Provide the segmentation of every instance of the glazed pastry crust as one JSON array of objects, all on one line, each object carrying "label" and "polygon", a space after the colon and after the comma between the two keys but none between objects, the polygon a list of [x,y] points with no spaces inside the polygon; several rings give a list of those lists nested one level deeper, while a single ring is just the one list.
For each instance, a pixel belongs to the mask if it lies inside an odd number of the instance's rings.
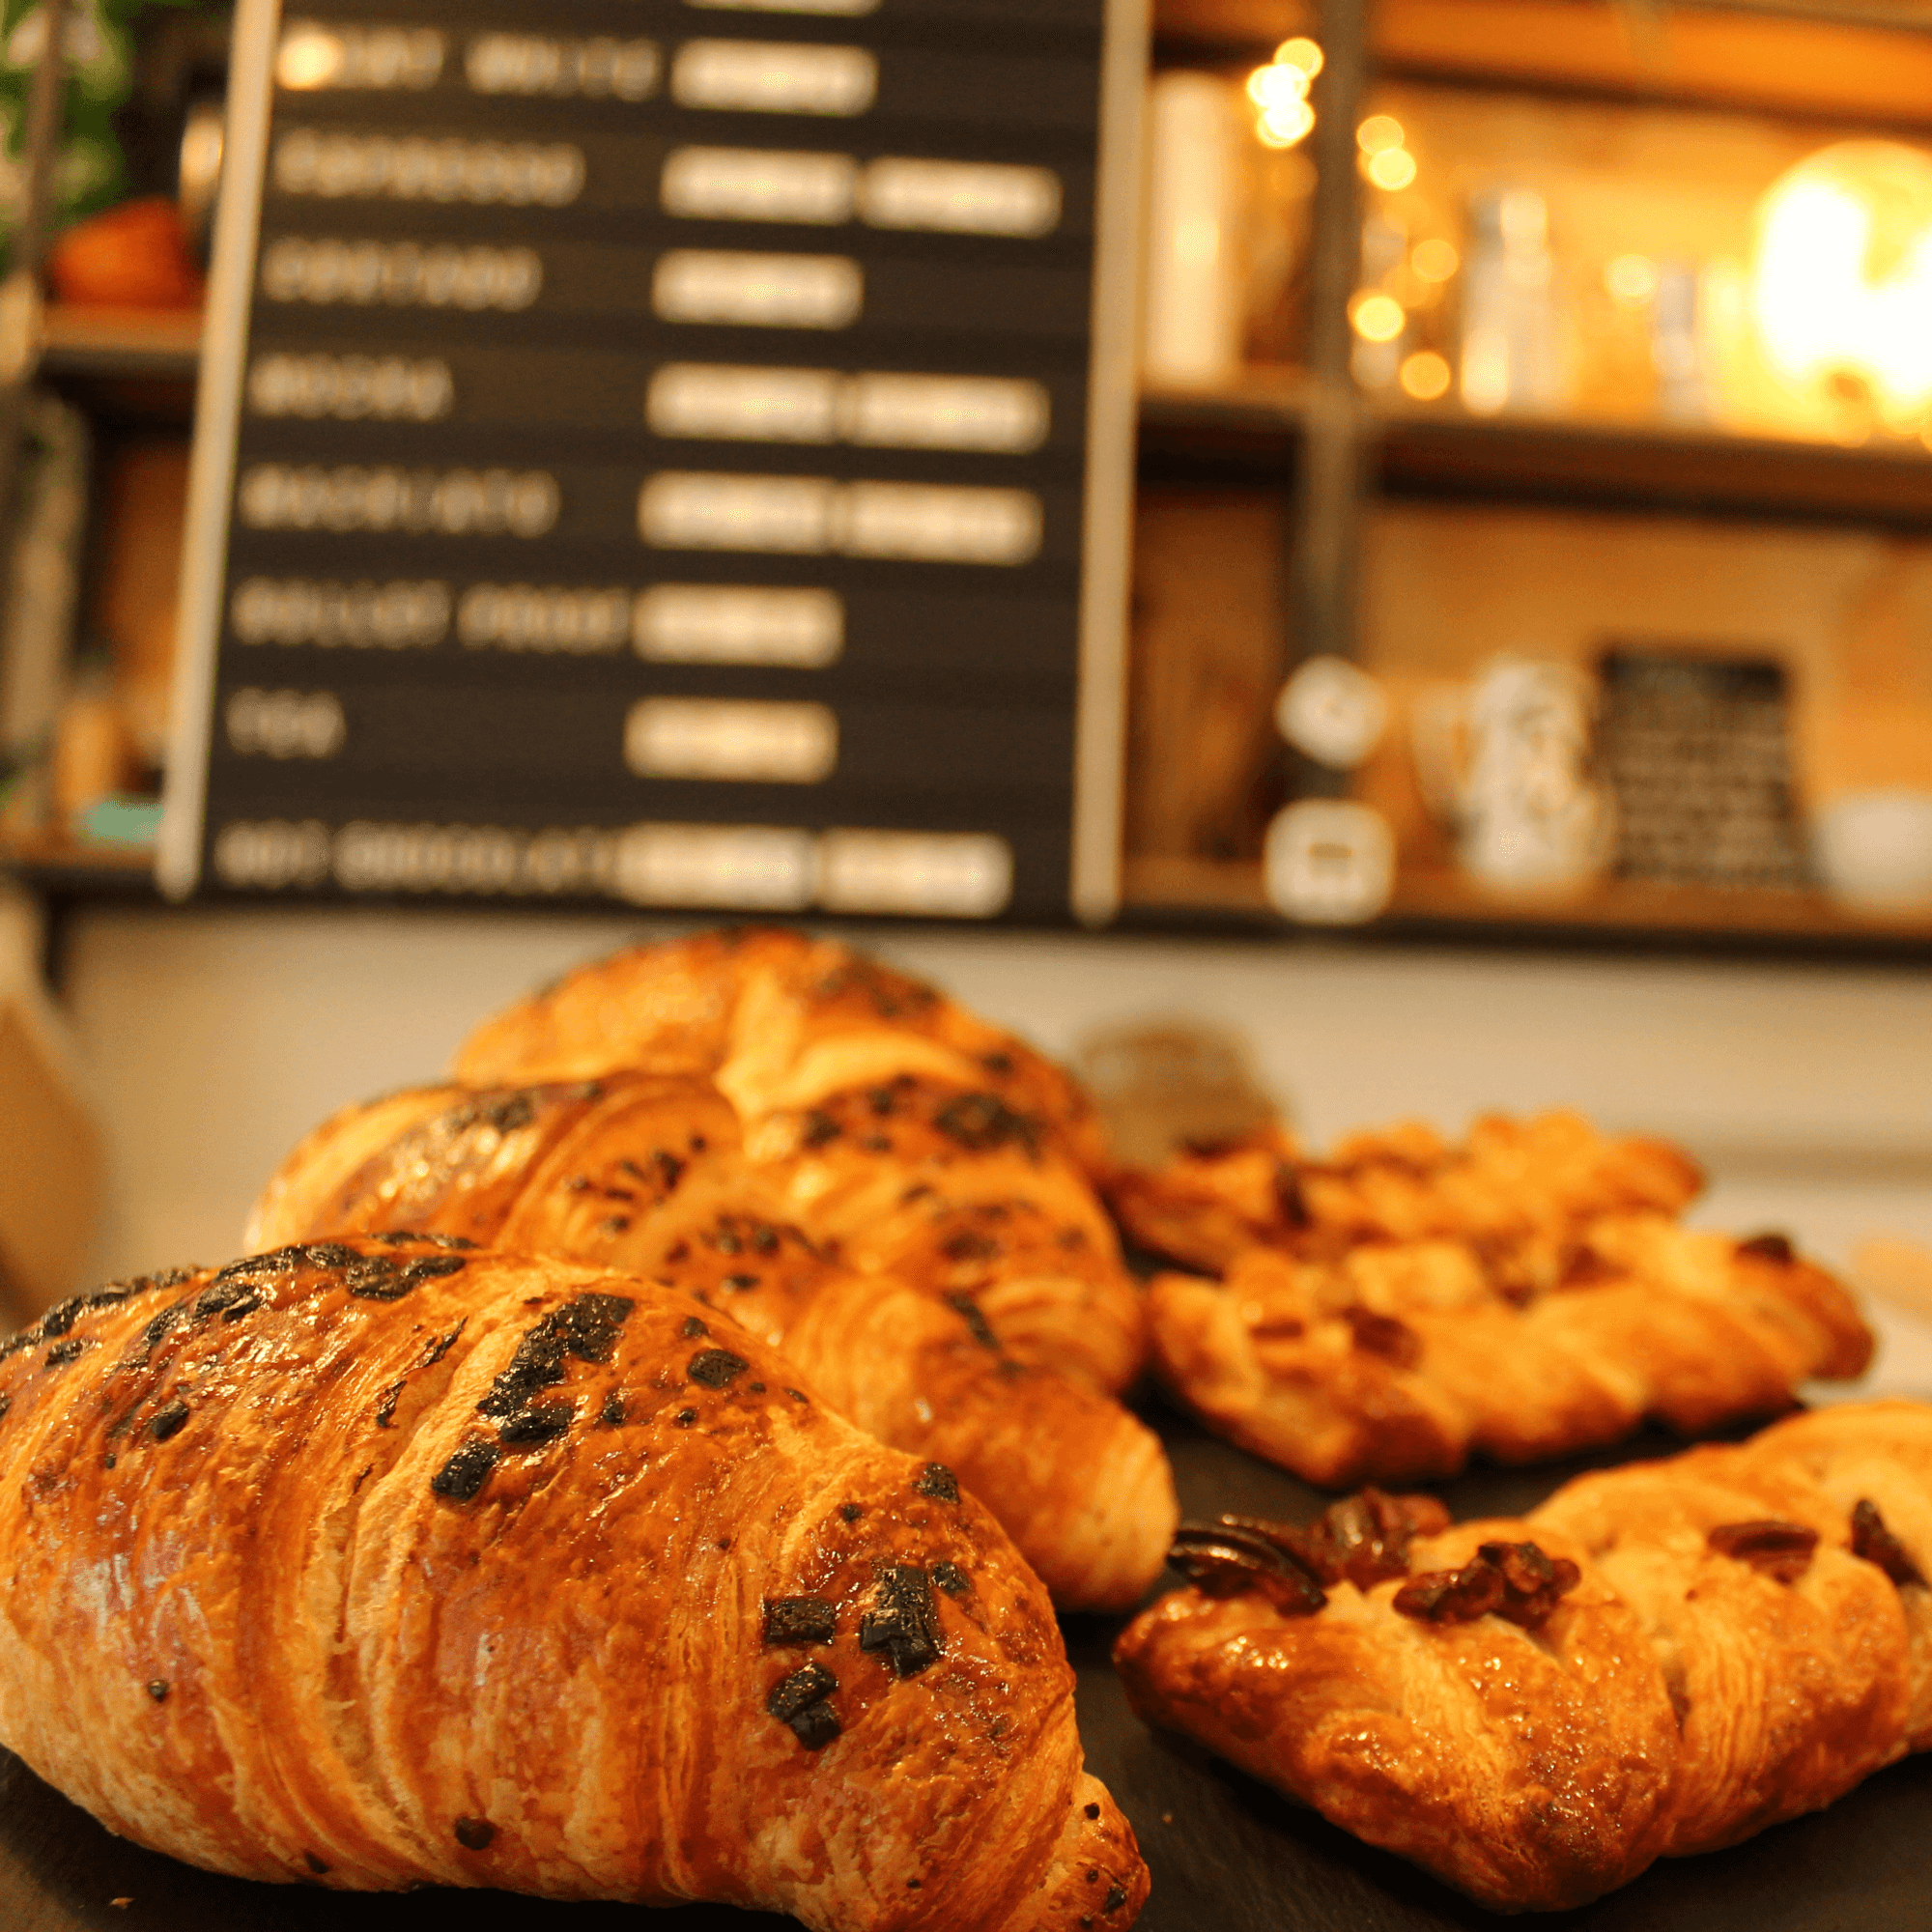
[{"label": "glazed pastry crust", "polygon": [[[1133,1703],[1150,1721],[1183,1730],[1371,1842],[1402,1853],[1496,1911],[1576,1907],[1634,1877],[1655,1859],[1719,1847],[1835,1800],[1874,1771],[1932,1740],[1926,1692],[1932,1651],[1925,1575],[1932,1574],[1932,1411],[1912,1404],[1869,1404],[1793,1418],[1740,1448],[1715,1448],[1579,1478],[1523,1520],[1463,1523],[1413,1546],[1410,1575],[1459,1569],[1485,1542],[1530,1543],[1577,1566],[1581,1578],[1539,1628],[1524,1629],[1495,1613],[1436,1623],[1395,1611],[1400,1577],[1363,1590],[1339,1582],[1314,1615],[1286,1615],[1257,1589],[1217,1597],[1191,1586],[1166,1598],[1128,1628],[1115,1653]],[[1784,1572],[1747,1552],[1765,1524],[1815,1547]],[[1889,1559],[1860,1539],[1860,1505],[1877,1509],[1898,1550]]]},{"label": "glazed pastry crust", "polygon": [[1160,1170],[1123,1169],[1108,1177],[1109,1197],[1123,1227],[1142,1247],[1189,1266],[1217,1272],[1256,1245],[1294,1254],[1331,1255],[1354,1243],[1451,1237],[1467,1241],[1533,1282],[1560,1269],[1564,1240],[1597,1217],[1647,1211],[1675,1216],[1700,1192],[1704,1177],[1687,1155],[1667,1143],[1637,1137],[1607,1139],[1576,1114],[1557,1111],[1523,1120],[1490,1115],[1475,1122],[1462,1145],[1448,1143],[1423,1122],[1411,1122],[1349,1137],[1324,1159],[1309,1155],[1276,1123],[1211,1146],[1183,1150]]},{"label": "glazed pastry crust", "polygon": [[1872,1340],[1846,1290],[1776,1238],[1746,1241],[1684,1228],[1655,1213],[1599,1218],[1572,1247],[1572,1277],[1549,1292],[1526,1293],[1513,1277],[1498,1278],[1467,1243],[1446,1240],[1360,1244],[1328,1261],[1299,1260],[1264,1248],[1247,1251],[1220,1282],[1170,1274],[1152,1283],[1148,1308],[1157,1365],[1167,1382],[1219,1433],[1313,1482],[1335,1487],[1447,1476],[1477,1453],[1507,1463],[1534,1461],[1620,1438],[1652,1416],[1689,1435],[1789,1407],[1805,1379],[1857,1377],[1868,1363]]},{"label": "glazed pastry crust", "polygon": [[[0,1604],[0,1739],[116,1832],[194,1863],[250,1878],[376,1889],[429,1883],[659,1903],[702,1898],[790,1913],[819,1928],[1067,1927],[1129,1923],[1146,1890],[1130,1830],[1081,1765],[1069,1673],[1044,1592],[989,1516],[946,1477],[841,1422],[767,1346],[678,1288],[405,1237],[335,1242],[118,1287],[52,1312],[0,1361],[0,1479],[10,1587]],[[802,1728],[769,1709],[776,1690],[809,1663],[831,1678]],[[769,1642],[767,1603],[809,1596],[830,1629]]]},{"label": "glazed pastry crust", "polygon": [[1143,1307],[1093,1182],[1107,1167],[1098,1122],[1074,1081],[1044,1056],[933,990],[833,941],[752,928],[632,950],[587,965],[476,1029],[456,1058],[456,1080],[471,1088],[580,1081],[628,1069],[700,1075],[713,1081],[738,1113],[748,1151],[788,1197],[787,1217],[851,1264],[981,1299],[1015,1354],[1118,1393],[1137,1376],[1147,1355]]},{"label": "glazed pastry crust", "polygon": [[[895,1447],[950,1464],[995,1514],[1065,1607],[1130,1608],[1157,1576],[1178,1513],[1166,1460],[1153,1434],[1086,1378],[1037,1366],[1041,1357],[1076,1359],[1111,1330],[1090,1310],[1056,1293],[1037,1309],[1021,1304],[1025,1273],[988,1287],[986,1269],[1016,1255],[1027,1205],[993,1188],[952,1237],[929,1243],[945,1265],[908,1276],[882,1264],[904,1242],[894,1218],[900,1178],[875,1205],[871,1271],[828,1263],[794,1223],[801,1203],[901,1174],[880,1152],[845,1150],[855,1135],[820,1135],[786,1158],[747,1159],[736,1112],[711,1083],[696,1076],[625,1074],[525,1089],[422,1090],[344,1114],[306,1139],[266,1190],[246,1236],[254,1246],[400,1228],[434,1232],[679,1283],[784,1350],[842,1415]],[[918,1089],[902,1085],[863,1105],[867,1134],[892,1133],[901,1163],[942,1162],[949,1137],[931,1125]],[[923,1199],[896,1211],[915,1220],[930,1211]]]}]

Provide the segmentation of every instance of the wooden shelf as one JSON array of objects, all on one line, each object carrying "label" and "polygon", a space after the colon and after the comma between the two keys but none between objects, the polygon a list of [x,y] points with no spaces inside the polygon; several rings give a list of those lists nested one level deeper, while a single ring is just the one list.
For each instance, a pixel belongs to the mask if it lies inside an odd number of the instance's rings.
[{"label": "wooden shelf", "polygon": [[[1916,445],[1845,447],[1664,425],[1613,425],[1523,416],[1474,417],[1449,407],[1375,410],[1367,416],[1382,487],[1396,492],[1571,502],[1762,517],[1846,521],[1909,529],[1932,529],[1932,452]],[[1143,452],[1201,464],[1222,459],[1243,468],[1291,459],[1305,414],[1305,386],[1291,375],[1265,375],[1219,389],[1152,389],[1141,403]]]},{"label": "wooden shelf", "polygon": [[51,375],[160,377],[192,380],[198,372],[203,321],[199,310],[151,310],[79,307],[54,303],[45,312],[43,367]]},{"label": "wooden shelf", "polygon": [[[1339,937],[1431,938],[1475,937],[1736,948],[1779,948],[1849,954],[1932,958],[1932,912],[1889,917],[1854,911],[1817,892],[1736,891],[1611,880],[1580,892],[1503,893],[1486,889],[1455,871],[1409,871],[1403,874],[1388,911],[1366,926],[1308,928]],[[1259,862],[1130,857],[1123,875],[1128,915],[1149,923],[1186,920],[1279,928],[1282,923],[1267,905]]]}]

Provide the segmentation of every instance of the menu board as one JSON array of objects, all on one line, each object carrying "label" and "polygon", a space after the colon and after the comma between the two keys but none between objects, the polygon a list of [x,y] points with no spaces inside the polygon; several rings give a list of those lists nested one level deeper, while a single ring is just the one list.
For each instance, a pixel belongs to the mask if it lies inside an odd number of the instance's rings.
[{"label": "menu board", "polygon": [[1131,421],[1132,181],[1147,23],[1132,0],[242,0],[190,502],[184,668],[160,867],[166,891],[511,901],[606,899],[651,906],[992,919],[1106,918],[1115,900]]}]

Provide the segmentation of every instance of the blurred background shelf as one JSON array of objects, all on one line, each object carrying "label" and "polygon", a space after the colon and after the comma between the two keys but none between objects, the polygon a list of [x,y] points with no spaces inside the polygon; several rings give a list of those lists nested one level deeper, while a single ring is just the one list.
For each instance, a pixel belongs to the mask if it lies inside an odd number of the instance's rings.
[{"label": "blurred background shelf", "polygon": [[[1517,415],[1480,418],[1453,407],[1371,411],[1363,423],[1376,473],[1385,489],[1401,492],[1624,505],[1764,517],[1817,518],[1913,529],[1932,528],[1932,450],[1914,445],[1854,447],[1656,424],[1602,424]],[[1230,388],[1153,388],[1142,397],[1142,456],[1154,467],[1183,464],[1200,470],[1221,461],[1241,473],[1293,462],[1308,412],[1308,384],[1287,372],[1255,377]]]},{"label": "blurred background shelf", "polygon": [[[1670,951],[1764,951],[1916,963],[1932,962],[1932,916],[1853,912],[1818,892],[1721,890],[1610,880],[1584,891],[1505,894],[1485,890],[1452,869],[1407,873],[1400,879],[1387,910],[1369,926],[1330,929],[1324,936],[1447,942],[1458,940],[1598,945],[1607,942]],[[1129,921],[1145,925],[1193,922],[1237,929],[1280,926],[1267,901],[1259,862],[1141,858],[1127,867],[1125,893]]]}]

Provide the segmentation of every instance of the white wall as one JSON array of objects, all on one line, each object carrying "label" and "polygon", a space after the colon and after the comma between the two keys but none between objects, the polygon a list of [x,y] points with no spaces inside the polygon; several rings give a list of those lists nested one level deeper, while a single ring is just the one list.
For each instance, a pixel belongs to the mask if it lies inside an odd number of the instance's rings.
[{"label": "white wall", "polygon": [[[1250,1034],[1262,1070],[1312,1140],[1408,1113],[1456,1126],[1476,1110],[1578,1106],[1611,1128],[1644,1128],[1681,1139],[1712,1167],[1718,1184],[1705,1211],[1734,1226],[1780,1222],[1838,1264],[1866,1235],[1888,1233],[1932,1244],[1932,972],[1902,969],[1269,943],[880,930],[877,949],[1063,1054],[1093,1027],[1156,1015],[1204,1015]],[[232,1253],[252,1194],[301,1132],[337,1107],[438,1073],[473,1021],[566,966],[649,930],[634,921],[349,911],[178,913],[100,906],[76,917],[64,987],[108,1128],[111,1198],[95,1264],[100,1276]]]}]

